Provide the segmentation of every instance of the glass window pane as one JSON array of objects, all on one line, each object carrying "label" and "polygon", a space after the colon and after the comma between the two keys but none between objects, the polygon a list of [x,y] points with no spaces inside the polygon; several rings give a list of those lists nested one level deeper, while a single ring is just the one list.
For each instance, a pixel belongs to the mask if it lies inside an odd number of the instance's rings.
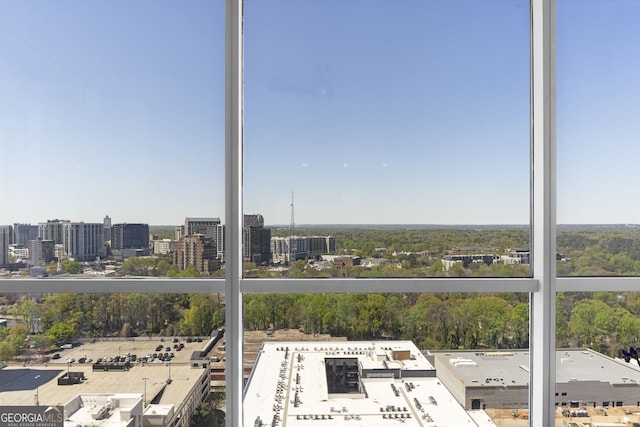
[{"label": "glass window pane", "polygon": [[556,371],[556,406],[561,408],[565,417],[575,417],[590,416],[593,422],[605,422],[615,415],[620,419],[624,418],[629,422],[640,422],[637,412],[640,400],[637,350],[640,337],[640,320],[638,319],[640,295],[636,292],[606,292],[562,292],[557,294]]},{"label": "glass window pane", "polygon": [[305,420],[339,419],[372,421],[401,420],[411,423],[425,423],[466,425],[471,419],[491,417],[498,426],[505,421],[528,413],[529,320],[528,293],[512,293],[478,295],[464,294],[355,294],[253,294],[245,296],[244,315],[246,329],[244,334],[245,368],[254,367],[250,374],[245,370],[248,382],[244,400],[244,418],[253,423],[259,416],[264,424],[285,424]]},{"label": "glass window pane", "polygon": [[[224,300],[220,295],[178,294],[83,294],[3,294],[0,298],[0,368],[0,399],[4,405],[35,406],[64,406],[64,421],[83,425],[109,418],[136,425],[148,424],[173,425],[179,420],[183,422],[196,421],[200,414],[213,413],[215,409],[223,409],[220,386],[211,381],[211,359],[220,340],[217,332],[224,324]],[[213,410],[198,412],[205,406]]]},{"label": "glass window pane", "polygon": [[[0,276],[29,274],[29,267],[37,267],[32,274],[42,277],[50,263],[66,260],[85,262],[108,259],[120,264],[125,258],[172,253],[174,244],[184,233],[185,218],[221,218],[224,213],[223,179],[224,105],[224,2],[121,1],[87,2],[74,0],[43,2],[29,0],[18,2],[0,1],[0,132],[4,159],[2,170],[6,180],[0,217]],[[211,265],[197,267],[198,272],[215,272],[221,265],[217,247],[207,253]],[[174,263],[169,254],[166,260],[183,271],[189,266]]]},{"label": "glass window pane", "polygon": [[[264,227],[246,231],[245,244],[246,275],[277,276],[278,271],[260,269],[273,262],[292,275],[286,264],[320,255],[347,258],[386,258],[399,268],[373,275],[410,276],[450,275],[438,265],[432,270],[403,268],[403,254],[422,259],[426,268],[450,255],[465,255],[464,264],[487,255],[490,265],[513,248],[528,252],[530,194],[529,149],[529,1],[462,2],[409,1],[400,6],[392,1],[355,2],[319,1],[246,1],[245,10],[245,199],[246,223],[256,223],[257,213]],[[433,224],[464,230],[466,237],[439,246],[428,232]],[[344,228],[369,240],[352,244]],[[270,236],[273,250],[267,254],[266,242]],[[513,276],[521,275],[519,270],[506,273]],[[381,238],[371,238],[370,230]]]},{"label": "glass window pane", "polygon": [[640,55],[635,47],[640,41],[640,32],[634,18],[640,11],[640,4],[632,1],[583,1],[557,0],[557,135],[558,157],[558,276],[593,276],[638,275],[640,237],[637,225],[637,205],[633,196],[640,178],[635,162],[638,152],[636,137],[638,133],[637,117],[640,112],[640,107],[636,101],[640,91],[637,76],[640,71]]}]

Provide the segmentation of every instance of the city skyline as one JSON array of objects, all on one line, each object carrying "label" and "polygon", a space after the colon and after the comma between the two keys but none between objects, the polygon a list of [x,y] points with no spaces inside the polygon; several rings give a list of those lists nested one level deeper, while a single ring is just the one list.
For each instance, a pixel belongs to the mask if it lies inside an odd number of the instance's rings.
[{"label": "city skyline", "polygon": [[[269,224],[290,224],[292,190],[295,194],[295,222],[303,224],[529,224],[529,202],[529,5],[526,0],[479,2],[462,0],[453,3],[406,1],[403,8],[387,1],[319,2],[282,1],[245,3],[245,213],[261,213]],[[224,2],[62,2],[0,1],[0,140],[8,182],[3,193],[0,224],[36,223],[56,218],[99,223],[107,212],[115,221],[161,225],[181,224],[185,216],[224,217]],[[640,176],[633,162],[640,149],[634,140],[640,88],[634,83],[640,64],[635,48],[640,36],[633,20],[640,9],[634,2],[578,2],[557,1],[557,56],[558,224],[640,223],[639,205],[631,195]]]}]

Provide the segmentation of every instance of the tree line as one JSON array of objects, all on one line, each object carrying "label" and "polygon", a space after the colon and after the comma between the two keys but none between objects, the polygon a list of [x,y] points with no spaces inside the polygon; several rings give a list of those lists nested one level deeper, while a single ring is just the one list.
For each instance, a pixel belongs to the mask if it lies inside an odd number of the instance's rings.
[{"label": "tree line", "polygon": [[[476,294],[438,293],[406,294],[264,294],[247,294],[244,299],[244,327],[249,330],[284,329],[299,329],[307,333],[326,333],[355,340],[407,339],[426,349],[528,348],[529,344],[529,316],[528,293]],[[30,344],[40,352],[77,338],[190,335],[206,336],[224,324],[224,304],[218,295],[150,294],[58,294],[45,297],[37,303],[21,296],[11,312],[20,323],[17,327],[0,329],[0,359],[6,360],[25,351],[25,338],[30,337]],[[619,349],[637,345],[640,340],[640,295],[634,292],[616,293],[610,292],[586,293],[559,293],[557,297],[557,347],[588,347],[611,356],[618,355]]]},{"label": "tree line", "polygon": [[[528,348],[529,317],[528,294],[506,293],[498,294],[468,294],[446,293],[420,294],[247,294],[244,299],[244,320],[246,329],[295,328],[310,333],[328,333],[353,339],[410,339],[422,348],[438,349],[475,348]],[[44,296],[38,300],[31,300],[28,296],[13,294],[2,297],[0,306],[13,307],[6,314],[14,315],[21,325],[8,329],[0,328],[0,358],[5,360],[25,351],[25,338],[30,337],[29,346],[43,351],[74,338],[149,335],[207,335],[224,324],[224,300],[217,295],[189,295],[177,294],[61,294]],[[440,259],[453,248],[467,246],[494,248],[503,252],[508,248],[527,246],[529,237],[528,229],[517,228],[495,229],[348,230],[341,229],[325,231],[309,230],[307,234],[331,234],[336,236],[340,253],[387,258],[390,262],[373,267],[344,266],[322,271],[314,268],[314,260],[302,260],[290,264],[287,269],[277,273],[247,263],[246,276],[288,277],[530,277],[529,266],[484,265],[456,266],[444,273]],[[557,294],[557,347],[589,347],[611,356],[617,355],[620,348],[640,345],[640,294],[631,292],[579,292]],[[558,275],[640,275],[640,230],[623,228],[605,229],[563,229],[557,234],[558,252],[565,255],[558,262]],[[132,258],[123,263],[125,274],[179,277],[197,276],[194,271],[179,272],[167,260]],[[77,262],[63,262],[63,270],[78,270]]]}]

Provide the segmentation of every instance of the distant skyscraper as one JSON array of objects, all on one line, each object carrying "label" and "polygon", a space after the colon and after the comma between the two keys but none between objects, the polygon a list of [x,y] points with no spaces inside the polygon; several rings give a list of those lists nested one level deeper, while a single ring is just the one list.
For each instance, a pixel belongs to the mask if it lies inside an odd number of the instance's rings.
[{"label": "distant skyscraper", "polygon": [[25,224],[13,223],[13,236],[12,243],[18,245],[22,245],[27,246],[31,240],[37,239],[38,233],[38,226],[34,226],[29,224]]},{"label": "distant skyscraper", "polygon": [[104,231],[102,223],[74,223],[68,222],[63,224],[63,244],[65,256],[80,261],[93,261],[100,257],[104,257],[106,253],[104,242]]},{"label": "distant skyscraper", "polygon": [[[189,236],[197,234],[207,235],[207,227],[209,227],[209,237],[214,237],[211,230],[215,229],[216,226],[221,223],[220,218],[190,218],[185,218],[184,231],[185,235]],[[214,227],[213,229],[210,227]]]},{"label": "distant skyscraper", "polygon": [[271,262],[271,229],[264,227],[264,219],[262,215],[257,214],[251,215],[244,215],[243,240],[243,260],[249,262],[253,262],[258,265],[263,265]]},{"label": "distant skyscraper", "polygon": [[53,241],[49,240],[36,239],[29,242],[30,255],[31,261],[32,266],[42,265],[46,265],[52,261],[55,257],[54,247],[55,245]]},{"label": "distant skyscraper", "polygon": [[185,226],[183,225],[179,225],[175,227],[175,241],[179,241],[185,234]]},{"label": "distant skyscraper", "polygon": [[271,249],[272,261],[275,263],[285,263],[297,260],[310,258],[321,255],[336,254],[336,239],[332,236],[295,236],[293,237],[275,237],[271,238]]},{"label": "distant skyscraper", "polygon": [[112,239],[112,223],[111,218],[107,214],[103,220],[104,236],[105,241],[111,241]]},{"label": "distant skyscraper", "polygon": [[201,234],[197,234],[193,236],[183,236],[179,241],[175,243],[173,255],[174,263],[181,271],[186,269],[187,267],[192,266],[200,273],[210,273],[220,268],[220,262],[216,257],[217,253],[214,240]]},{"label": "distant skyscraper", "polygon": [[149,224],[132,224],[124,223],[122,224],[116,224],[112,227],[111,246],[112,250],[125,249],[149,249]]},{"label": "distant skyscraper", "polygon": [[132,224],[124,223],[122,224],[116,224],[111,228],[112,232],[111,247],[110,245],[111,255],[118,260],[123,260],[130,257],[145,256],[149,255],[149,228],[148,224]]},{"label": "distant skyscraper", "polygon": [[64,244],[64,225],[71,222],[67,220],[61,220],[55,219],[53,220],[49,220],[45,223],[38,223],[38,237],[44,240],[53,240],[57,244]]},{"label": "distant skyscraper", "polygon": [[0,226],[0,266],[9,264],[9,244],[11,232],[10,226]]}]

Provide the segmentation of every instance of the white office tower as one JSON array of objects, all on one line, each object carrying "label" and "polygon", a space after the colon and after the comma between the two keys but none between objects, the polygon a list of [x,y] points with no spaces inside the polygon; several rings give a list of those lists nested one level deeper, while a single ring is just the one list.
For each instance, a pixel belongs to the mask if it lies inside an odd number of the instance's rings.
[{"label": "white office tower", "polygon": [[104,227],[102,223],[65,223],[63,227],[63,243],[65,256],[80,261],[92,261],[105,256],[104,235]]}]

